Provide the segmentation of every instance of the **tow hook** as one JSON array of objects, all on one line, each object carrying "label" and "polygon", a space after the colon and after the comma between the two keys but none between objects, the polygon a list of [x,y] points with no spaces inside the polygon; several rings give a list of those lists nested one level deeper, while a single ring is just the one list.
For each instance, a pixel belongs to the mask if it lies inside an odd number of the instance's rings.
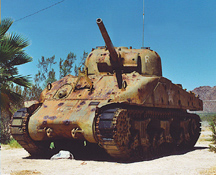
[{"label": "tow hook", "polygon": [[81,133],[85,132],[81,129],[77,128],[73,128],[71,132],[72,137],[75,139],[77,139],[76,135],[77,133]]}]

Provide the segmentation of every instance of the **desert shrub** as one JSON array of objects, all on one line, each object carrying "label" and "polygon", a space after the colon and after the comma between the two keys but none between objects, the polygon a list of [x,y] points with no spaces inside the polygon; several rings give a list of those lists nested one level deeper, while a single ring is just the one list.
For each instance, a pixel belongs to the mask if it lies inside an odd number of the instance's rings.
[{"label": "desert shrub", "polygon": [[200,117],[202,122],[203,121],[206,121],[211,123],[214,119],[215,117],[216,119],[216,113],[202,113],[197,115],[201,116]]},{"label": "desert shrub", "polygon": [[209,123],[211,131],[212,131],[211,140],[209,141],[212,141],[211,145],[209,145],[210,151],[212,151],[216,153],[216,113],[203,113],[199,114],[199,115],[201,119],[201,121],[207,121]]},{"label": "desert shrub", "polygon": [[212,143],[213,144],[209,145],[210,149],[210,151],[212,151],[216,153],[216,118],[215,116],[213,120],[210,124],[210,128],[212,132],[212,140],[211,138]]}]

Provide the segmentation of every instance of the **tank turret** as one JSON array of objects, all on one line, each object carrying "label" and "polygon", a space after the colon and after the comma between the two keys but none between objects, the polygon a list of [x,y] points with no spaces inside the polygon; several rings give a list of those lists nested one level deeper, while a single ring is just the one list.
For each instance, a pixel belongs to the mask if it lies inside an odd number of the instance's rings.
[{"label": "tank turret", "polygon": [[108,73],[106,72],[111,73],[115,72],[117,77],[118,81],[119,88],[121,88],[122,77],[121,74],[124,73],[130,73],[134,71],[144,75],[149,75],[162,76],[161,58],[160,57],[155,51],[148,49],[150,48],[144,49],[132,49],[132,47],[129,48],[125,47],[114,47],[112,42],[104,25],[101,19],[99,17],[96,21],[98,25],[104,40],[106,44],[106,47],[97,47],[97,49],[91,49],[93,50],[89,55],[86,60],[86,64],[85,64],[88,69],[88,73],[91,74]]}]

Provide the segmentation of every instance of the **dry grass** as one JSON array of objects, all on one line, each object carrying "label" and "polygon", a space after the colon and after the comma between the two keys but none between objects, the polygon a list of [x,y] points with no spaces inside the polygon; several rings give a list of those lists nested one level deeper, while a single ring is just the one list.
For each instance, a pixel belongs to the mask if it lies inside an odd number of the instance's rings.
[{"label": "dry grass", "polygon": [[202,129],[201,134],[199,138],[198,143],[203,142],[209,142],[210,143],[212,139],[211,136],[212,133],[210,129],[210,128],[209,124],[208,126],[202,126]]},{"label": "dry grass", "polygon": [[36,171],[28,170],[24,170],[20,171],[16,171],[11,173],[11,175],[37,175],[35,174],[39,175],[41,174],[41,173],[35,170]]},{"label": "dry grass", "polygon": [[209,169],[201,171],[200,172],[201,175],[216,175],[216,166],[212,167]]}]

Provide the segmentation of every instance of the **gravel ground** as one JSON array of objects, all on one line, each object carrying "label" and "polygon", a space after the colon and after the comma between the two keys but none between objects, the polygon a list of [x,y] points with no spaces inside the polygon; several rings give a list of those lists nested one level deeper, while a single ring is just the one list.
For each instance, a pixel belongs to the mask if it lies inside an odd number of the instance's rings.
[{"label": "gravel ground", "polygon": [[103,161],[81,160],[59,160],[37,159],[30,159],[28,153],[23,149],[9,149],[8,146],[3,146],[0,152],[1,160],[1,175],[20,175],[41,174],[46,175],[50,174],[55,175],[72,175],[77,174],[81,175],[88,174],[92,175],[99,174],[107,175],[114,174],[130,174],[135,175],[147,174],[152,175],[156,174],[177,175],[181,174],[182,175],[188,174],[192,175],[203,174],[216,174],[216,154],[208,151],[208,145],[211,143],[205,139],[209,139],[211,133],[208,127],[204,125],[202,128],[202,133],[199,140],[195,146],[194,150],[184,153],[176,155],[172,155],[146,161],[131,163],[119,163],[112,161]]}]

